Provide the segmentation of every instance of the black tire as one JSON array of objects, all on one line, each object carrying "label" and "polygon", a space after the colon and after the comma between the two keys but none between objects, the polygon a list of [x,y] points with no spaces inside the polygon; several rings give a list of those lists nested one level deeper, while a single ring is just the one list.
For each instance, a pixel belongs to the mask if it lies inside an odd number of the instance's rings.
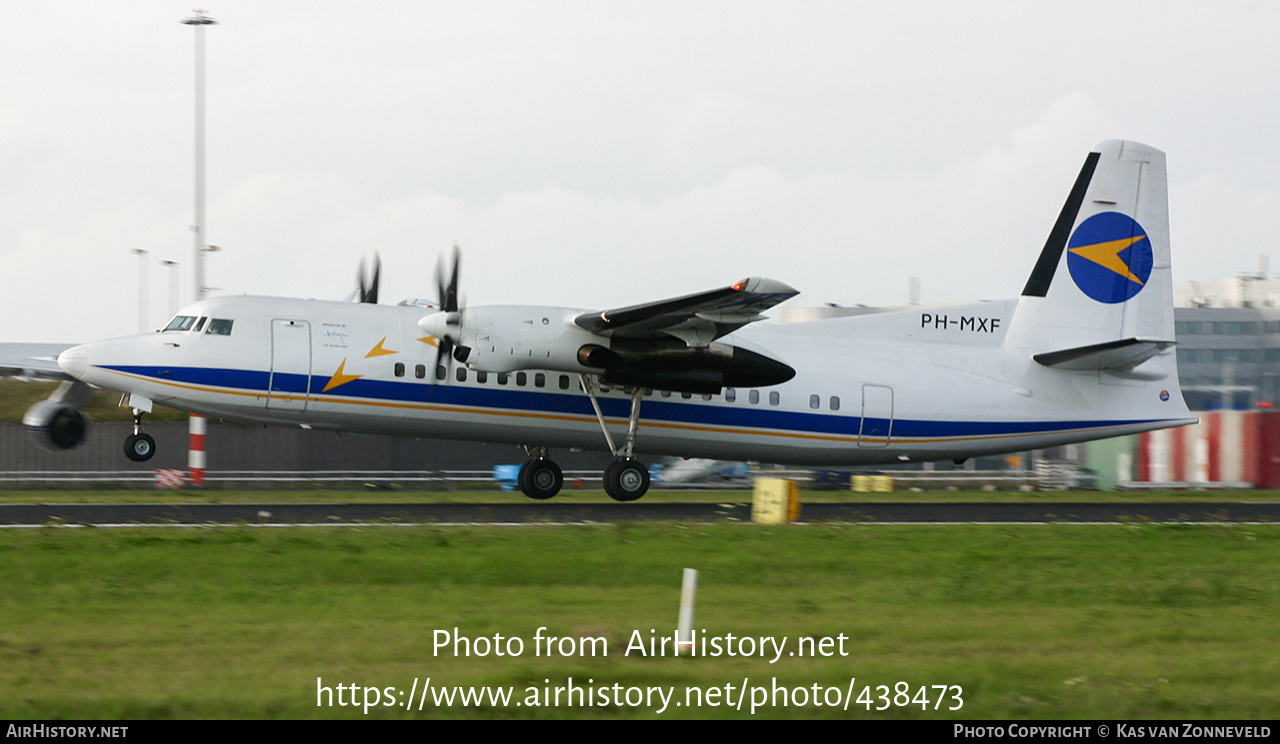
[{"label": "black tire", "polygon": [[615,500],[625,502],[634,501],[646,494],[650,484],[650,478],[647,467],[635,459],[620,459],[612,462],[604,471],[604,487],[609,496]]},{"label": "black tire", "polygon": [[561,489],[563,485],[563,475],[561,470],[555,462],[546,458],[536,458],[528,461],[521,468],[518,478],[518,483],[521,490],[528,497],[537,500],[545,500],[554,497]]},{"label": "black tire", "polygon": [[144,462],[149,460],[154,456],[156,448],[155,441],[150,435],[144,433],[131,435],[126,438],[124,449],[126,456],[131,460],[137,462]]}]

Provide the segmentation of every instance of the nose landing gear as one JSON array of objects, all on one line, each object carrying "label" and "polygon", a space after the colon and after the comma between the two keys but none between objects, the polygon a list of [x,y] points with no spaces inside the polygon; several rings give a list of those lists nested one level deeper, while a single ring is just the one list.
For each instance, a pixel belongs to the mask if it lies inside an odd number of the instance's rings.
[{"label": "nose landing gear", "polygon": [[133,462],[144,462],[151,459],[155,453],[156,446],[154,438],[141,431],[141,420],[143,412],[137,408],[132,409],[134,421],[134,433],[126,438],[124,448],[125,455]]}]

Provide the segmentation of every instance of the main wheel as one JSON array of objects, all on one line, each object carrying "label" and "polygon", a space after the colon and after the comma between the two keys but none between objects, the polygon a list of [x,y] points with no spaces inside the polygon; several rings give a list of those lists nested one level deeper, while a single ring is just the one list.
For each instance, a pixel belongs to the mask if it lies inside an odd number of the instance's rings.
[{"label": "main wheel", "polygon": [[131,460],[137,462],[143,462],[152,458],[155,453],[156,446],[155,441],[150,435],[143,433],[127,436],[124,448],[126,456]]},{"label": "main wheel", "polygon": [[528,497],[538,500],[544,500],[552,498],[561,490],[563,483],[563,475],[561,470],[555,462],[546,458],[534,458],[525,463],[521,468],[518,478],[518,483],[521,490]]},{"label": "main wheel", "polygon": [[611,462],[604,472],[604,487],[609,496],[615,500],[625,502],[637,500],[646,493],[650,484],[650,477],[647,468],[641,463],[633,459],[622,459]]}]

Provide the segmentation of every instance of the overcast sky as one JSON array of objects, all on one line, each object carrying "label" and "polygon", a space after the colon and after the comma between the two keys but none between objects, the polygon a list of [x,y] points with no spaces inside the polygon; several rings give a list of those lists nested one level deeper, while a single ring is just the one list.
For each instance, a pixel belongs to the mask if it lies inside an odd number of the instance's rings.
[{"label": "overcast sky", "polygon": [[[1139,140],[1168,152],[1175,281],[1209,280],[1256,268],[1259,254],[1280,251],[1280,116],[1280,5],[1273,2],[712,2],[308,2],[235,0],[206,8],[219,25],[207,29],[207,241],[223,250],[209,257],[207,283],[220,291],[341,299],[353,289],[356,263],[377,250],[384,261],[383,302],[433,295],[435,258],[455,241],[464,247],[463,290],[469,304],[527,303],[599,309],[719,287],[751,274],[774,277],[803,291],[798,304],[902,304],[915,275],[926,303],[1016,297],[1090,146],[1111,137]],[[169,260],[179,261],[181,303],[193,300],[193,29],[178,22],[193,10],[182,2],[53,2],[0,4],[0,255],[4,341],[83,341],[137,330],[139,259],[130,250],[148,250],[151,327],[169,315]]]}]

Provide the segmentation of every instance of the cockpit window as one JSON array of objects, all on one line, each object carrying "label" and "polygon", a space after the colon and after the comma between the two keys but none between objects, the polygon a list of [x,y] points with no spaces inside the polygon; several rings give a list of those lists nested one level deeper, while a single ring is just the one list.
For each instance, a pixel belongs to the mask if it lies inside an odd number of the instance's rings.
[{"label": "cockpit window", "polygon": [[227,336],[231,335],[232,330],[233,320],[229,319],[217,319],[215,318],[210,321],[205,333],[209,335],[222,335]]},{"label": "cockpit window", "polygon": [[196,322],[196,316],[183,316],[179,315],[174,317],[163,330],[167,332],[172,331],[189,331]]}]

